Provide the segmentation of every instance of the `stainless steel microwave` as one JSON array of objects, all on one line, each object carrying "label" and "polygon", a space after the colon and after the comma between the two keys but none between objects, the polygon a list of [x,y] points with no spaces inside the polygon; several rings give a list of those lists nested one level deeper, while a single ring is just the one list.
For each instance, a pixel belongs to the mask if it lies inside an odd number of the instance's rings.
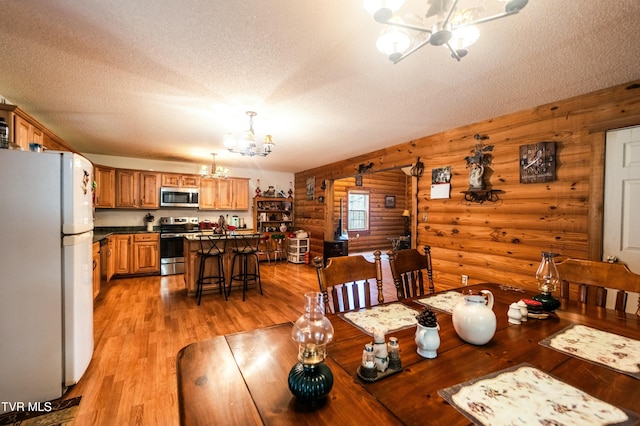
[{"label": "stainless steel microwave", "polygon": [[199,208],[199,188],[183,188],[161,187],[160,192],[160,207],[192,207]]}]

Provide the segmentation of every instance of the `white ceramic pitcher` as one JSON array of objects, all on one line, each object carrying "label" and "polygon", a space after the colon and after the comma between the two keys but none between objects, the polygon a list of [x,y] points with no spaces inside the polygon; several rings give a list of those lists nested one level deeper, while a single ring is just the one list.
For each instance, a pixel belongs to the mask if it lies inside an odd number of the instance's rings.
[{"label": "white ceramic pitcher", "polygon": [[477,345],[483,345],[489,342],[494,335],[496,330],[496,317],[493,311],[494,297],[492,293],[488,290],[481,290],[479,294],[467,294],[463,296],[464,300],[455,306],[452,313],[452,319],[454,328],[459,337],[465,341]]}]

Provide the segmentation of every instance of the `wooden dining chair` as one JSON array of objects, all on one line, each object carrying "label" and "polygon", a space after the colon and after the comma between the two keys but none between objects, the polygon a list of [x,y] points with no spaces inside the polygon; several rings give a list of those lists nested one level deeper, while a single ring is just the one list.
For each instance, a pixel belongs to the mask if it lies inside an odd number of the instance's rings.
[{"label": "wooden dining chair", "polygon": [[[582,303],[602,307],[606,307],[608,289],[615,292],[615,310],[625,312],[629,292],[640,294],[640,275],[631,272],[624,263],[613,263],[581,259],[569,258],[557,264],[560,280],[560,297],[564,299],[576,300]],[[640,298],[636,310],[636,315],[640,316]]]},{"label": "wooden dining chair", "polygon": [[[353,309],[367,308],[371,307],[371,288],[370,281],[375,280],[377,288],[377,300],[379,305],[384,302],[382,275],[381,252],[377,250],[373,252],[375,262],[371,262],[361,255],[355,255],[330,258],[324,268],[322,256],[314,258],[320,289],[323,294],[326,312],[341,312]],[[331,293],[331,304],[329,297]]]},{"label": "wooden dining chair", "polygon": [[435,290],[433,280],[430,246],[426,245],[423,247],[424,255],[415,249],[397,250],[388,251],[389,263],[393,279],[397,292],[397,297],[399,300],[414,296],[420,296],[425,294],[425,272],[428,284],[427,293],[434,293]]}]

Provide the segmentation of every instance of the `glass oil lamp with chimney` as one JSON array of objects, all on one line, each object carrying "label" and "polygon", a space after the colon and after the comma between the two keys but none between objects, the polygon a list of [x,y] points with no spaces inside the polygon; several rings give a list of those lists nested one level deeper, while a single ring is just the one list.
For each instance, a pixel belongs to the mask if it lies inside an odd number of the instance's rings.
[{"label": "glass oil lamp with chimney", "polygon": [[555,291],[559,283],[560,279],[558,271],[554,259],[557,255],[556,253],[546,252],[542,252],[542,259],[536,273],[536,281],[541,294],[534,296],[533,299],[541,302],[544,310],[552,312],[561,305],[560,301],[551,294]]},{"label": "glass oil lamp with chimney", "polygon": [[289,389],[299,401],[312,403],[317,402],[326,398],[333,386],[333,376],[331,370],[324,362],[327,344],[332,340],[334,331],[332,324],[324,315],[324,304],[322,292],[310,292],[305,294],[305,312],[295,323],[292,330],[291,337],[298,345],[298,361],[290,371],[288,379]]}]

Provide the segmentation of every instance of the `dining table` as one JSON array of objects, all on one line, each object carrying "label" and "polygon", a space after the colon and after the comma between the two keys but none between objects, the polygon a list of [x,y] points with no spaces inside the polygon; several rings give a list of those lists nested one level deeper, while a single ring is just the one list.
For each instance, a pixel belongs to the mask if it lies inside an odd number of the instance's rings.
[{"label": "dining table", "polygon": [[[623,421],[616,420],[613,424],[638,424],[640,408],[640,375],[619,370],[601,362],[581,356],[582,344],[591,345],[582,338],[568,338],[558,347],[550,347],[550,338],[572,331],[600,333],[597,338],[624,339],[625,344],[634,345],[640,341],[640,318],[635,315],[564,300],[560,308],[543,319],[530,318],[519,324],[510,323],[507,313],[511,304],[536,294],[513,286],[496,283],[484,283],[386,303],[354,314],[368,314],[386,307],[408,312],[405,319],[419,314],[428,304],[437,315],[440,342],[435,359],[418,355],[415,339],[416,325],[404,324],[397,329],[389,328],[385,338],[396,337],[400,348],[401,369],[378,380],[363,380],[358,373],[365,345],[372,342],[371,330],[349,318],[346,313],[326,313],[334,328],[333,340],[328,344],[325,362],[333,373],[333,386],[325,400],[305,402],[297,400],[288,388],[288,373],[297,362],[298,346],[291,338],[292,322],[221,336],[191,344],[181,349],[177,356],[177,373],[179,420],[182,425],[236,424],[241,425],[298,425],[313,424],[350,425],[441,424],[446,425],[499,424],[499,419],[519,416],[523,424],[562,424],[553,418],[539,419],[541,402],[551,406],[557,416],[570,415],[573,407],[588,399],[590,407],[607,407],[593,413],[593,419],[612,407],[627,416]],[[494,300],[492,309],[496,317],[496,332],[488,343],[479,346],[462,340],[454,328],[451,311],[444,305],[430,305],[431,301],[451,296],[454,304],[463,293],[490,290]],[[542,382],[548,387],[549,394],[523,397],[520,408],[510,406],[506,389],[514,384],[521,391],[539,388]],[[490,386],[490,380],[507,379],[512,383]],[[562,401],[553,392],[566,392],[570,402]],[[609,353],[622,354],[617,343],[613,343]],[[472,392],[483,392],[482,398],[471,399]]]}]

